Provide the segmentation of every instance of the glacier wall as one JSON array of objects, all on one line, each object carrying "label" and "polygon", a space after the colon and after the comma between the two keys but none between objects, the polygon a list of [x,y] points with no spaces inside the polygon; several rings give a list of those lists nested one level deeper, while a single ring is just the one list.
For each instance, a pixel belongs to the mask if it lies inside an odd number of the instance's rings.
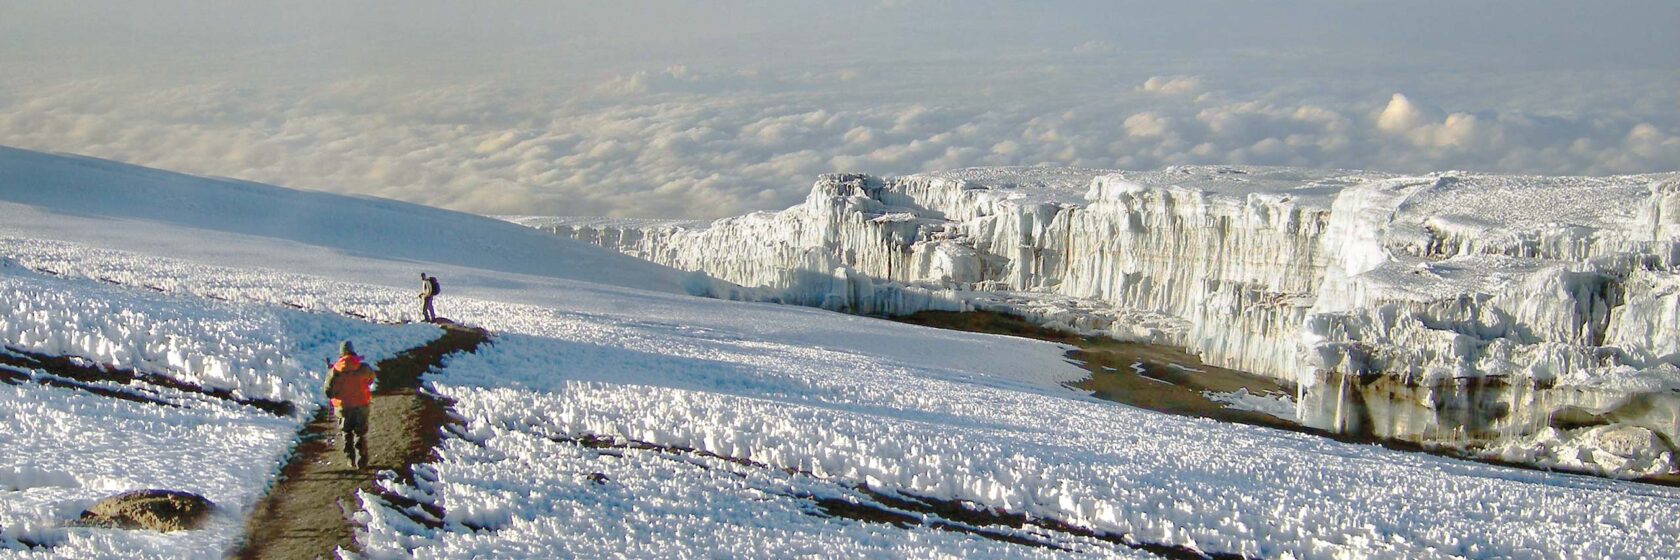
[{"label": "glacier wall", "polygon": [[1680,173],[1617,177],[1522,177],[1449,172],[1418,176],[1258,167],[1194,166],[1144,172],[1043,168],[970,169],[897,178],[850,174],[822,176],[801,206],[702,223],[551,219],[526,223],[664,264],[767,290],[776,301],[870,314],[982,308],[1015,313],[1051,326],[1185,347],[1210,364],[1276,377],[1300,386],[1304,423],[1422,441],[1515,437],[1561,426],[1581,432],[1593,426],[1555,421],[1558,412],[1644,427],[1673,442],[1680,431],[1675,405],[1629,406],[1636,395],[1680,395]]},{"label": "glacier wall", "polygon": [[779,301],[866,313],[899,314],[928,309],[956,310],[983,308],[1018,313],[1054,326],[1188,347],[1216,365],[1287,377],[1300,366],[1297,353],[1275,351],[1292,345],[1329,261],[1320,242],[1330,222],[1329,194],[1370,176],[1261,168],[1177,168],[1163,172],[1125,175],[1083,170],[976,170],[888,179],[859,175],[829,175],[818,180],[804,204],[777,213],[757,213],[706,224],[552,220],[532,225],[670,266],[700,271],[740,285],[771,288]]}]

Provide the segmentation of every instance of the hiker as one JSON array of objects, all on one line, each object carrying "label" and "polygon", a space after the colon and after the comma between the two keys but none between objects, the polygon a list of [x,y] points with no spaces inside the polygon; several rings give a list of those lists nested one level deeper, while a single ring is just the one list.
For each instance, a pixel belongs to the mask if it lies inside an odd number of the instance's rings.
[{"label": "hiker", "polygon": [[440,293],[440,286],[436,278],[421,271],[420,276],[422,280],[422,290],[418,297],[422,298],[422,311],[425,322],[433,322],[437,319],[433,306],[433,298]]},{"label": "hiker", "polygon": [[361,356],[357,355],[351,342],[347,340],[341,344],[339,359],[332,365],[326,384],[326,392],[340,420],[340,428],[344,437],[344,449],[348,459],[358,468],[366,468],[369,460],[366,438],[368,433],[371,398],[371,386],[375,379],[376,371],[364,362]]}]

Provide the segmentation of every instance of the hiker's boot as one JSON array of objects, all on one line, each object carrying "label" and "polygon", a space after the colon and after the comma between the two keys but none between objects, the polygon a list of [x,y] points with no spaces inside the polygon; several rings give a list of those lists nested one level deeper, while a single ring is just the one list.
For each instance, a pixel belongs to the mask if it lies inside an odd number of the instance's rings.
[{"label": "hiker's boot", "polygon": [[358,452],[354,462],[357,468],[361,469],[365,469],[368,467],[369,459],[369,454],[366,448],[365,439],[364,441],[360,441],[357,447]]}]

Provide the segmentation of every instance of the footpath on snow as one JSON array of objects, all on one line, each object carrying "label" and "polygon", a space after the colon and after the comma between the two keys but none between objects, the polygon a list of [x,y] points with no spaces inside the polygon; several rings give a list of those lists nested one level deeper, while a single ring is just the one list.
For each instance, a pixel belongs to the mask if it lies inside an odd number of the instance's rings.
[{"label": "footpath on snow", "polygon": [[355,550],[352,515],[362,507],[357,502],[358,491],[378,494],[390,501],[402,502],[402,498],[380,490],[374,483],[377,476],[391,476],[412,483],[414,465],[432,460],[445,426],[450,422],[449,400],[422,390],[420,376],[429,370],[440,367],[446,358],[457,353],[471,353],[490,338],[486,330],[443,322],[444,336],[378,363],[377,387],[372,405],[369,431],[370,469],[355,469],[336,446],[337,422],[329,407],[324,407],[299,431],[299,441],[269,493],[257,504],[247,522],[245,540],[232,556],[244,559],[308,559],[335,556],[338,549]]}]

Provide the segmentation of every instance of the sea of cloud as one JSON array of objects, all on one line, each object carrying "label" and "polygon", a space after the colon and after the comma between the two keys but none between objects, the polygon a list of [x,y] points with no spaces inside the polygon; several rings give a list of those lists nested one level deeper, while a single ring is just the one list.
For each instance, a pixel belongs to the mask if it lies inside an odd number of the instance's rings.
[{"label": "sea of cloud", "polygon": [[[1195,10],[1152,15],[1174,25],[1156,25],[1143,5],[1043,11],[1031,6],[990,6],[1011,16],[964,19],[968,10],[888,1],[864,8],[803,8],[745,23],[740,12],[677,3],[689,12],[594,14],[648,29],[604,28],[573,3],[539,14],[514,14],[475,28],[459,21],[489,15],[456,8],[377,36],[393,12],[365,13],[356,28],[326,37],[302,31],[351,17],[323,9],[288,33],[269,38],[242,10],[208,17],[200,7],[184,7],[165,19],[212,18],[143,30],[148,43],[130,43],[141,12],[98,20],[92,12],[61,14],[62,30],[38,14],[18,13],[19,50],[0,50],[0,63],[17,71],[0,76],[0,145],[82,154],[192,173],[392,198],[478,213],[711,218],[790,206],[803,198],[816,174],[841,171],[893,175],[962,167],[1041,164],[1136,170],[1191,163],[1238,163],[1424,172],[1457,169],[1514,173],[1605,175],[1680,169],[1680,74],[1663,70],[1663,59],[1622,67],[1602,61],[1650,48],[1615,44],[1595,59],[1561,64],[1493,32],[1486,41],[1423,48],[1514,17],[1495,12],[1460,25],[1388,30],[1363,13],[1344,14],[1330,26],[1272,32],[1250,19],[1272,17],[1274,26],[1297,25],[1270,8],[1215,21]],[[1386,42],[1341,37],[1288,46],[1338,29],[1355,34],[1387,33]],[[192,35],[236,24],[230,31],[177,44],[167,34]],[[526,38],[497,38],[526,19]],[[90,28],[81,44],[53,38]],[[1200,47],[1239,34],[1242,44]],[[1537,23],[1507,26],[1532,36]],[[579,21],[557,32],[550,24]]]},{"label": "sea of cloud", "polygon": [[1617,174],[1671,170],[1680,164],[1680,136],[1671,115],[1643,115],[1611,110],[1589,114],[1542,114],[1481,108],[1442,108],[1408,94],[1309,102],[1265,92],[1242,97],[1207,86],[1200,76],[1156,75],[1100,98],[1053,102],[917,99],[874,100],[848,92],[857,70],[776,78],[749,71],[707,74],[676,67],[617,75],[560,92],[482,84],[423,86],[355,80],[305,87],[248,88],[220,82],[141,90],[89,80],[0,96],[0,145],[91,155],[186,172],[394,198],[474,212],[711,218],[797,203],[816,174],[836,171],[899,174],[972,166],[1045,164],[1142,170],[1183,163],[1232,163],[1378,169],[1407,172],[1459,169],[1545,174]]}]

